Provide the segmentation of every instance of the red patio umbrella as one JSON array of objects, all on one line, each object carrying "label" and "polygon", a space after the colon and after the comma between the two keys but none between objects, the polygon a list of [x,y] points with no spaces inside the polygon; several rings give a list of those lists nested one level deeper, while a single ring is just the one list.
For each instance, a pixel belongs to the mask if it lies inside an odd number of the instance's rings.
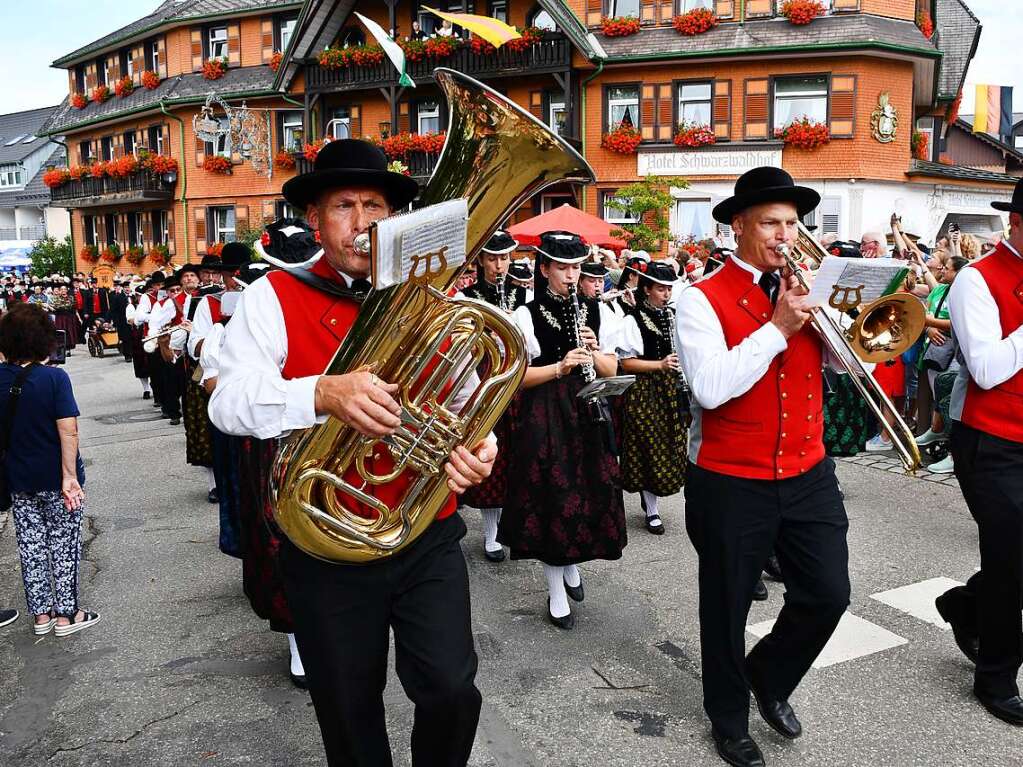
[{"label": "red patio umbrella", "polygon": [[510,227],[508,231],[522,245],[539,245],[539,235],[548,231],[565,231],[579,235],[585,243],[615,250],[620,250],[628,246],[625,241],[611,235],[611,230],[620,228],[566,203],[561,206]]}]

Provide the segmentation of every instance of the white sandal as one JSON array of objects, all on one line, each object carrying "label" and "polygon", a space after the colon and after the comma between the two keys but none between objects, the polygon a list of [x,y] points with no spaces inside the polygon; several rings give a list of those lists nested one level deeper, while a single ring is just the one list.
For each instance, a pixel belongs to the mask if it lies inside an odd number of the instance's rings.
[{"label": "white sandal", "polygon": [[56,617],[52,610],[49,614],[49,620],[45,623],[40,623],[36,622],[33,627],[33,631],[36,636],[42,636],[48,634],[53,629],[56,624]]},{"label": "white sandal", "polygon": [[100,614],[83,610],[83,620],[76,622],[74,621],[75,615],[67,616],[72,622],[66,625],[55,625],[54,630],[55,636],[64,637],[85,629],[99,622],[100,618]]}]

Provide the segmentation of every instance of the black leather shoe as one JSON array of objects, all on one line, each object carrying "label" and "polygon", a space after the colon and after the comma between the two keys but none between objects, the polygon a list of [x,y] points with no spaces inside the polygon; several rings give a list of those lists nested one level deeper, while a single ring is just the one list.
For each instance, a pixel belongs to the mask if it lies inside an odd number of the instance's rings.
[{"label": "black leather shoe", "polygon": [[763,571],[767,575],[773,580],[778,581],[782,581],[782,576],[780,563],[776,555],[771,554],[768,558],[764,566]]},{"label": "black leather shoe", "polygon": [[712,735],[718,755],[727,763],[736,767],[765,767],[765,760],[759,748],[753,739],[748,735],[735,739],[725,738],[712,729]]},{"label": "black leather shoe", "polygon": [[506,558],[506,554],[503,547],[502,548],[494,551],[484,549],[485,558],[490,562],[497,563],[503,562]]},{"label": "black leather shoe", "polygon": [[944,594],[936,598],[935,605],[937,610],[941,616],[951,627],[955,641],[959,648],[968,659],[976,665],[979,655],[979,637],[966,629],[961,623],[956,621],[951,617],[947,602],[943,601]]},{"label": "black leather shoe", "polygon": [[297,675],[289,671],[289,676],[293,684],[298,688],[302,690],[308,690],[308,687],[305,675]]},{"label": "black leather shoe", "polygon": [[1023,699],[1018,695],[1006,698],[998,698],[985,695],[975,690],[974,694],[983,706],[994,716],[1003,721],[1016,726],[1023,726]]},{"label": "black leather shoe", "polygon": [[665,527],[658,514],[654,514],[646,517],[646,529],[651,533],[655,535],[663,535],[665,531]]},{"label": "black leather shoe", "polygon": [[219,495],[216,487],[208,492],[208,496],[207,497],[208,503],[213,504],[219,503]]},{"label": "black leather shoe", "polygon": [[570,613],[562,617],[557,617],[553,616],[550,610],[550,600],[548,600],[548,620],[557,627],[564,630],[570,630],[574,628],[575,622],[574,614]]},{"label": "black leather shoe", "polygon": [[791,706],[786,700],[771,700],[759,694],[756,688],[751,686],[751,690],[762,718],[777,732],[784,737],[790,739],[797,739],[802,733],[802,727]]},{"label": "black leather shoe", "polygon": [[753,595],[752,597],[754,601],[766,601],[769,596],[768,590],[763,580],[764,579],[759,579],[754,589]]},{"label": "black leather shoe", "polygon": [[170,421],[169,422],[170,425],[175,426],[180,425],[182,420],[178,417],[172,417]]},{"label": "black leather shoe", "polygon": [[147,400],[151,399],[151,392],[147,391],[143,393],[143,397],[141,397],[145,400]]},{"label": "black leather shoe", "polygon": [[584,588],[581,579],[579,585],[574,587],[565,582],[565,589],[569,598],[576,602],[580,602],[584,601],[585,594],[584,593]]}]

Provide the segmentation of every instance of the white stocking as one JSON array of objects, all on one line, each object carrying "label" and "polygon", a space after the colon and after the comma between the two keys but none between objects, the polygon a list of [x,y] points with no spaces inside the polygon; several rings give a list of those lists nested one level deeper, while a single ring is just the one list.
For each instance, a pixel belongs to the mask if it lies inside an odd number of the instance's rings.
[{"label": "white stocking", "polygon": [[208,490],[211,491],[216,490],[217,487],[216,482],[215,475],[212,468],[206,467],[207,478],[208,484]]},{"label": "white stocking", "polygon": [[498,526],[501,515],[501,508],[485,508],[480,510],[483,523],[485,538],[485,550],[490,552],[499,551],[502,547],[497,541]]},{"label": "white stocking", "polygon": [[547,579],[550,598],[550,612],[554,617],[559,618],[568,615],[570,611],[564,580],[565,567],[543,564],[544,572]]},{"label": "white stocking", "polygon": [[287,634],[290,650],[290,672],[296,676],[305,676],[304,668],[297,645],[294,634]]},{"label": "white stocking", "polygon": [[566,584],[573,588],[578,588],[581,584],[581,574],[577,565],[569,565],[564,568],[564,579]]},{"label": "white stocking", "polygon": [[658,496],[655,495],[647,491],[641,491],[646,507],[646,515],[648,519],[658,514]]}]

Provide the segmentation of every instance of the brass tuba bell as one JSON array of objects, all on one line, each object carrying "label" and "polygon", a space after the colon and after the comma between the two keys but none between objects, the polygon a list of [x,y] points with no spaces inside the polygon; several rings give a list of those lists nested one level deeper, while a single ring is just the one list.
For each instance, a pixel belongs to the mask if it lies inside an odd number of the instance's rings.
[{"label": "brass tuba bell", "polygon": [[[526,357],[522,336],[501,310],[478,301],[449,299],[447,292],[500,224],[530,196],[561,180],[591,184],[595,177],[586,160],[545,125],[493,90],[461,73],[441,68],[434,73],[449,103],[449,131],[436,168],[421,197],[424,205],[466,197],[469,214],[465,265],[443,265],[407,282],[372,292],[324,374],[339,375],[370,367],[383,379],[400,385],[401,427],[383,441],[363,436],[334,418],[283,439],[270,476],[270,497],[276,522],[293,544],[314,557],[334,562],[368,563],[400,552],[427,529],[450,496],[442,467],[454,445],[474,445],[489,433],[512,399],[525,373]],[[456,392],[477,372],[481,382],[464,403],[455,403]]]}]

